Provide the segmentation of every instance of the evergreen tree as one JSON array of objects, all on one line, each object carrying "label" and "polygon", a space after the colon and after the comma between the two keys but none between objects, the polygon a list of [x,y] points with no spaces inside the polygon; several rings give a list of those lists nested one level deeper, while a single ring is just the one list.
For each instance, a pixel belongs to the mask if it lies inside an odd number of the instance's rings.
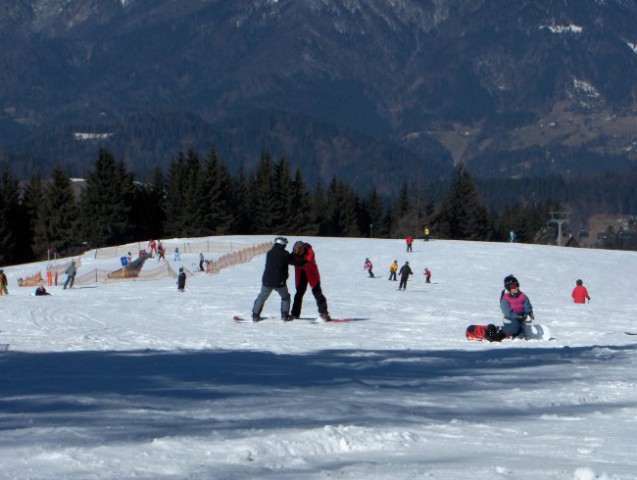
[{"label": "evergreen tree", "polygon": [[204,168],[197,152],[192,147],[188,151],[187,158],[186,188],[184,192],[184,208],[181,213],[183,220],[182,232],[178,232],[178,236],[200,236],[212,234],[211,227],[205,223],[207,213],[209,209],[206,203],[206,197],[207,193],[204,184],[205,179],[204,172]]},{"label": "evergreen tree", "polygon": [[328,190],[326,210],[327,235],[353,237],[360,236],[359,223],[359,200],[357,195],[352,189],[341,182],[333,179]]},{"label": "evergreen tree", "polygon": [[451,186],[448,194],[442,201],[439,211],[435,219],[435,229],[441,235],[453,239],[488,240],[492,237],[492,230],[490,218],[488,211],[481,201],[471,176],[465,168],[463,164],[459,164],[454,171]]},{"label": "evergreen tree", "polygon": [[247,175],[242,164],[239,169],[236,179],[232,184],[231,195],[231,202],[234,221],[231,231],[241,234],[251,233],[252,229],[252,222],[250,212]]},{"label": "evergreen tree", "polygon": [[12,263],[16,263],[25,258],[29,251],[22,247],[28,247],[29,241],[26,235],[28,232],[28,220],[25,216],[20,203],[18,184],[17,180],[12,177],[9,167],[5,164],[3,168],[0,186],[0,265]]},{"label": "evergreen tree", "polygon": [[206,234],[223,235],[231,232],[232,227],[234,220],[231,207],[232,189],[232,182],[229,173],[223,164],[218,158],[214,146],[210,152],[204,169],[203,192],[203,204],[205,207],[202,224],[204,225]]},{"label": "evergreen tree", "polygon": [[317,226],[318,231],[317,235],[327,235],[328,228],[325,214],[327,202],[326,197],[326,193],[321,179],[319,179],[311,196],[311,217]]},{"label": "evergreen tree", "polygon": [[131,234],[133,239],[157,239],[163,236],[163,232],[165,217],[165,188],[163,172],[158,165],[154,171],[153,181],[149,183],[145,182],[139,182],[135,184],[133,206],[131,214],[133,229]]},{"label": "evergreen tree", "polygon": [[77,233],[78,223],[78,207],[73,185],[66,171],[60,166],[56,166],[52,173],[52,177],[45,186],[44,201],[38,210],[34,241],[34,250],[37,256],[46,258],[47,251],[51,247],[56,247],[62,256],[66,250],[75,245],[80,240]]},{"label": "evergreen tree", "polygon": [[248,190],[249,200],[249,210],[251,214],[252,222],[252,231],[259,234],[280,232],[280,225],[275,223],[276,202],[275,191],[273,184],[273,165],[269,152],[265,151],[261,156],[254,174],[250,182]]},{"label": "evergreen tree", "polygon": [[33,175],[31,178],[24,191],[23,200],[23,205],[25,214],[28,221],[28,243],[32,259],[36,258],[36,253],[33,248],[33,244],[38,218],[38,212],[41,206],[44,202],[45,194],[45,186],[42,178],[38,175]]},{"label": "evergreen tree", "polygon": [[94,170],[87,175],[85,185],[80,197],[80,217],[83,228],[83,238],[93,246],[100,247],[125,243],[130,240],[133,229],[131,222],[131,214],[135,190],[132,173],[128,172],[124,164],[116,160],[111,152],[103,148],[98,151],[98,157],[94,166]]},{"label": "evergreen tree", "polygon": [[301,235],[313,236],[318,234],[319,227],[315,220],[313,213],[311,196],[299,169],[297,169],[293,183],[288,212],[287,231]]},{"label": "evergreen tree", "polygon": [[384,219],[385,210],[380,197],[377,192],[376,188],[373,188],[364,202],[364,209],[363,226],[369,229],[362,229],[363,232],[367,231],[369,236],[380,238],[388,236],[389,230],[385,230]]},{"label": "evergreen tree", "polygon": [[165,234],[172,237],[185,236],[186,224],[186,220],[183,214],[186,207],[186,197],[185,193],[188,187],[189,175],[188,163],[184,154],[180,152],[176,160],[171,163],[169,169],[165,205],[166,218],[164,226]]}]

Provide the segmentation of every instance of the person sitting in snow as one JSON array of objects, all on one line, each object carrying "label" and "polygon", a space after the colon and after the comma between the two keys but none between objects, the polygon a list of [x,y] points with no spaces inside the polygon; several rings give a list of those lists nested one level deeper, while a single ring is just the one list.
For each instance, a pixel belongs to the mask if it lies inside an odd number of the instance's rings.
[{"label": "person sitting in snow", "polygon": [[583,282],[580,278],[576,282],[576,286],[572,292],[572,296],[574,303],[583,304],[588,300],[590,303],[590,297],[588,292],[585,286],[583,286]]},{"label": "person sitting in snow", "polygon": [[35,296],[46,296],[51,294],[49,293],[48,293],[44,286],[40,286],[36,288],[35,292]]},{"label": "person sitting in snow", "polygon": [[500,307],[504,317],[504,324],[500,331],[503,338],[515,337],[520,334],[528,318],[534,319],[533,309],[529,299],[520,289],[519,283],[516,277],[512,275],[508,275],[504,280],[504,289],[501,294]]}]

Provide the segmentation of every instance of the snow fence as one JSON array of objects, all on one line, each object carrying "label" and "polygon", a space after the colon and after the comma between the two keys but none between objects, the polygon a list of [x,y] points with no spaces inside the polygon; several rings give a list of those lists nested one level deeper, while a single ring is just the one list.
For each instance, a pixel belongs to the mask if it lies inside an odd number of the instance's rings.
[{"label": "snow fence", "polygon": [[[189,253],[209,252],[224,253],[216,260],[205,260],[205,273],[214,274],[226,268],[251,261],[255,256],[262,255],[272,248],[273,242],[268,242],[256,245],[249,245],[226,241],[221,242],[204,241],[200,242],[162,242],[166,249],[178,247],[180,252]],[[177,273],[169,261],[161,262],[144,262],[143,268],[136,270],[129,270],[124,267],[116,270],[94,269],[76,275],[75,284],[82,286],[121,281],[150,280],[156,280],[167,277],[177,278]],[[24,287],[38,286],[43,284],[58,285],[58,276],[62,276],[70,264],[71,260],[75,260],[78,271],[81,264],[81,257],[51,263],[47,268],[46,275],[46,282],[39,271],[28,277],[18,279],[19,286]],[[138,254],[146,249],[146,245],[139,243],[113,247],[109,247],[96,250],[94,254],[95,258],[104,259],[116,258],[134,252]],[[187,276],[192,276],[193,272],[187,268],[183,268]]]}]

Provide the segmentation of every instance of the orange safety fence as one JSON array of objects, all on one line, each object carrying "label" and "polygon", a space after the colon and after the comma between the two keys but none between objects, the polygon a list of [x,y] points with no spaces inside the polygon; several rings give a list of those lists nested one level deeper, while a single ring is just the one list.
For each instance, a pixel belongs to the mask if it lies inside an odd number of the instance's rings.
[{"label": "orange safety fence", "polygon": [[[177,273],[169,262],[161,262],[159,267],[155,268],[150,268],[151,264],[156,266],[157,262],[146,262],[142,268],[136,272],[127,271],[126,267],[111,271],[95,269],[78,276],[75,280],[75,284],[80,285],[86,285],[119,281],[155,280],[167,277],[177,278]],[[256,256],[266,253],[273,246],[272,242],[268,242],[263,244],[251,246],[240,250],[225,254],[215,261],[206,261],[206,273],[216,273],[225,268],[248,262]],[[193,276],[192,272],[184,267],[187,276]]]},{"label": "orange safety fence", "polygon": [[30,287],[42,285],[44,282],[41,272],[38,271],[37,273],[31,276],[24,278],[18,278],[18,285],[21,287]]}]

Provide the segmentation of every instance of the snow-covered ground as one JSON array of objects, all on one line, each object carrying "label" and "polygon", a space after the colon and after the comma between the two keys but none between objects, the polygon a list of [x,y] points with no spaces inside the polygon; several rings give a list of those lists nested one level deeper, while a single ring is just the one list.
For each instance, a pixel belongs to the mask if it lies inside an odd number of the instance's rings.
[{"label": "snow-covered ground", "polygon": [[[197,274],[188,279],[187,292],[177,293],[174,279],[101,284],[94,288],[50,288],[51,297],[33,297],[33,288],[18,288],[16,279],[44,269],[44,264],[7,267],[11,295],[0,297],[0,343],[11,344],[0,356],[0,478],[5,479],[381,479],[637,479],[637,337],[623,333],[637,330],[636,253],[524,245],[449,241],[417,241],[408,255],[402,240],[303,238],[314,246],[330,311],[333,317],[354,317],[351,323],[280,322],[278,296],[274,292],[263,313],[273,317],[257,324],[232,322],[233,314],[248,315],[261,283],[264,255],[214,275]],[[516,340],[497,344],[466,341],[464,334],[467,324],[501,322],[498,302],[504,276],[514,273],[534,305],[537,323],[547,323],[555,339],[545,342]],[[392,260],[409,261],[415,273],[404,293],[386,278]],[[579,277],[588,288],[593,301],[585,305],[572,305],[570,293]],[[80,269],[119,268],[119,259],[95,261],[87,254]],[[306,293],[303,316],[316,317],[316,305],[310,292]],[[214,238],[252,243],[272,240],[271,236]],[[380,278],[368,278],[362,264],[369,256]],[[432,284],[424,284],[425,265],[433,272]],[[187,267],[197,258],[183,255]]]}]

